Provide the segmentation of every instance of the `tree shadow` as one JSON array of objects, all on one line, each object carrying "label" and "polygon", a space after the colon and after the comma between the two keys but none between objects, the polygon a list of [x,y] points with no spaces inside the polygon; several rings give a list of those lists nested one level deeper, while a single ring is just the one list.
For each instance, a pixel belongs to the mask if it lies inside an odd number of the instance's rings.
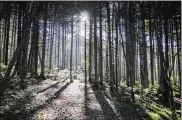
[{"label": "tree shadow", "polygon": [[31,115],[32,115],[39,110],[46,108],[48,105],[49,104],[54,100],[58,98],[62,91],[63,92],[70,84],[71,83],[67,83],[62,87],[56,92],[55,92],[53,96],[46,100],[43,104],[36,107],[29,112]]},{"label": "tree shadow", "polygon": [[[2,114],[0,114],[0,120],[16,120],[14,119],[23,120],[30,120],[32,117],[36,112],[45,108],[54,100],[58,98],[61,93],[62,92],[67,88],[70,83],[66,83],[65,85],[61,87],[58,91],[55,92],[53,96],[48,99],[42,104],[37,106],[32,109],[27,110],[25,106],[28,104],[32,104],[30,103],[32,102],[34,97],[31,93],[32,92],[26,94],[25,96],[21,98],[16,100],[14,105],[7,111]],[[15,112],[18,111],[20,112]]]},{"label": "tree shadow", "polygon": [[114,105],[117,110],[122,118],[128,120],[134,120],[132,119],[139,120],[152,120],[152,118],[147,114],[146,109],[147,108],[142,107],[142,105],[140,103],[136,102],[132,102],[131,100],[131,96],[127,94],[118,92],[120,95],[113,96],[111,97],[115,97],[116,101],[115,103],[114,101]]},{"label": "tree shadow", "polygon": [[24,105],[29,104],[33,101],[34,95],[33,97],[32,92],[29,92],[27,93],[21,97],[17,99],[15,98],[12,104],[8,105],[7,108],[9,105],[9,109],[6,110],[2,113],[0,113],[0,120],[13,120],[17,119],[19,120],[23,120],[26,109],[26,106]]},{"label": "tree shadow", "polygon": [[61,82],[56,82],[55,84],[51,85],[44,89],[36,93],[38,94],[43,92],[53,87],[55,87]]},{"label": "tree shadow", "polygon": [[86,119],[94,119],[101,120],[99,119],[104,120],[119,120],[118,116],[117,115],[114,111],[113,109],[108,102],[105,97],[102,93],[102,92],[97,90],[94,86],[91,86],[90,90],[91,89],[94,91],[92,92],[94,93],[90,93],[94,95],[92,96],[96,96],[95,97],[97,101],[100,105],[101,107],[101,111],[99,110],[94,109],[90,108],[89,109],[89,104],[92,98],[91,97],[90,99],[88,94],[90,94],[89,91],[88,93],[88,88],[89,88],[86,84],[85,86],[85,111]]},{"label": "tree shadow", "polygon": [[[124,100],[120,101],[118,101],[117,96],[110,96],[113,98],[115,97],[116,99],[111,100],[105,93],[106,92],[99,91],[95,86],[91,86],[90,90],[91,89],[93,90],[93,94],[95,97],[97,101],[100,105],[102,110],[102,112],[89,108],[89,100],[90,102],[88,95],[89,94],[88,89],[90,87],[86,86],[85,87],[85,114],[87,117],[87,119],[93,119],[110,120],[121,120],[119,119],[126,120],[142,120],[144,119],[151,120],[151,117],[147,114],[145,109],[141,106],[139,104],[135,103],[129,101],[128,98],[123,97]],[[111,104],[109,101],[112,101],[112,106]],[[98,115],[101,114],[103,115]]]},{"label": "tree shadow", "polygon": [[31,79],[31,81],[30,85],[37,85],[42,84],[40,83],[46,80],[42,79]]}]

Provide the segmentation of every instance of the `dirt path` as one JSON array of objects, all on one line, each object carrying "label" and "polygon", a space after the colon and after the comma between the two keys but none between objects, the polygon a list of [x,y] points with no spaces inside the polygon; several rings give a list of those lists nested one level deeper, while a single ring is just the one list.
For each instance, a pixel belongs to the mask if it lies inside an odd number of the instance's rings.
[{"label": "dirt path", "polygon": [[[114,120],[118,119],[117,115],[116,114],[111,106],[104,96],[100,91],[93,91],[93,89],[89,83],[85,84],[84,81],[83,77],[83,73],[79,73],[75,78],[73,83],[70,83],[68,78],[64,80],[65,76],[62,78],[63,74],[64,73],[59,73],[57,77],[57,81],[49,80],[49,79],[41,82],[41,83],[30,86],[27,88],[26,93],[16,104],[22,104],[17,108],[11,113],[6,113],[7,115],[3,117],[1,117],[1,120],[9,119],[10,120],[14,120],[15,118],[18,120]],[[62,79],[63,82],[60,82],[60,79]]]}]

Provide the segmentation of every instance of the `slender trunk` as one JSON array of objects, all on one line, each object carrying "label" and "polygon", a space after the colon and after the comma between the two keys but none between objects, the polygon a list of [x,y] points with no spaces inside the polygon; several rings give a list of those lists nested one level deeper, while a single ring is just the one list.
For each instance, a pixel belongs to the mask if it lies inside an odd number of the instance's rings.
[{"label": "slender trunk", "polygon": [[35,78],[37,78],[37,74],[38,62],[38,50],[39,52],[38,48],[39,36],[39,20],[37,17],[37,20],[35,22],[35,29],[34,27],[35,31],[34,29],[35,33],[35,37],[34,44],[34,50],[35,48],[34,53],[34,73],[35,71],[34,75],[35,73]]},{"label": "slender trunk", "polygon": [[13,21],[12,26],[11,34],[12,32],[11,37],[11,42],[10,55],[10,59],[12,57],[13,51],[14,40],[15,34],[14,36],[15,32],[15,26],[16,28],[15,24],[14,20],[15,22],[15,13],[14,13],[12,21]]},{"label": "slender trunk", "polygon": [[[178,31],[179,31],[178,28],[178,24],[177,19],[176,17],[175,24],[176,33],[177,43],[177,51],[178,55],[177,53],[178,57],[177,56],[178,60],[177,58],[178,62],[178,73],[179,79],[180,89],[179,90],[181,95],[181,64],[180,57],[181,53],[180,55],[181,47],[179,46],[181,46],[180,42],[181,44],[180,39]],[[181,26],[181,22],[179,19],[180,24]]]},{"label": "slender trunk", "polygon": [[[153,44],[152,42],[152,37],[153,37],[151,33],[152,32],[151,27],[152,27],[151,22],[151,17],[149,19],[149,33],[150,47],[150,60],[151,74],[151,82],[153,86],[154,84],[154,80],[153,67],[154,67],[153,60],[153,52],[154,54],[153,47],[154,42]],[[148,15],[150,16],[152,15]]]},{"label": "slender trunk", "polygon": [[99,5],[99,23],[100,27],[99,25],[100,29],[100,48],[99,52],[100,60],[100,67],[99,65],[100,69],[100,83],[102,86],[103,82],[103,63],[102,56],[103,58],[102,53],[102,3],[100,0]]},{"label": "slender trunk", "polygon": [[9,38],[10,24],[10,9],[10,8],[6,10],[8,10],[5,21],[6,25],[5,23],[6,27],[5,32],[6,30],[5,34],[6,32],[5,37],[5,42],[6,40],[5,46],[6,44],[5,49],[5,65],[8,65],[8,54],[9,42]]},{"label": "slender trunk", "polygon": [[47,29],[46,31],[47,27],[47,16],[48,8],[47,10],[48,4],[48,2],[46,2],[45,5],[45,10],[44,23],[44,30],[43,37],[42,50],[42,55],[41,68],[41,72],[40,77],[43,79],[45,79],[45,72],[44,74],[45,66],[45,51],[46,47],[45,49],[46,45],[46,35]]},{"label": "slender trunk", "polygon": [[106,69],[105,73],[106,77],[106,81],[108,82],[109,76],[109,71],[108,58],[109,54],[108,56],[108,42],[106,30],[106,19],[105,21],[105,29],[106,43]]},{"label": "slender trunk", "polygon": [[94,62],[95,66],[94,64],[95,74],[95,82],[94,82],[97,87],[98,85],[98,81],[97,68],[97,28],[96,15],[96,9],[94,12],[94,60],[95,64]]},{"label": "slender trunk", "polygon": [[[18,14],[18,29],[17,42],[17,47],[19,47],[20,42],[21,44],[21,40],[22,36],[21,38],[22,34],[21,24],[22,22],[21,23],[22,15],[22,7],[21,3],[19,3]],[[20,67],[19,63],[20,65],[19,61],[17,61],[15,69],[17,73],[17,75],[20,75]],[[18,57],[18,60],[20,60],[20,57]]]},{"label": "slender trunk", "polygon": [[76,51],[76,67],[75,65],[77,71],[78,63],[78,23],[76,21],[76,47],[75,45]]},{"label": "slender trunk", "polygon": [[[117,23],[118,21],[118,17],[116,17],[115,21],[115,25],[116,33],[115,31],[116,35],[115,42],[116,46],[115,51],[115,65],[116,63],[115,67],[116,71],[115,69],[116,77],[115,75],[116,81],[116,90],[118,90],[118,23]],[[116,9],[115,13],[116,12],[116,16],[119,16],[117,14],[118,14]]]},{"label": "slender trunk", "polygon": [[86,57],[87,59],[86,52],[86,19],[85,21],[85,83],[87,83],[87,60]]},{"label": "slender trunk", "polygon": [[63,22],[62,29],[62,70],[65,69],[64,66],[64,62],[65,58],[64,53],[64,27],[65,29],[64,24]]},{"label": "slender trunk", "polygon": [[140,24],[139,22],[140,30],[140,66],[141,82],[143,87],[145,88],[149,87],[148,80],[148,76],[147,65],[147,61],[146,46],[146,41],[145,32],[145,28],[144,13],[144,4],[143,2],[139,5],[140,7]]},{"label": "slender trunk", "polygon": [[108,34],[109,48],[109,56],[110,70],[110,90],[113,91],[114,91],[114,83],[113,85],[114,80],[114,76],[112,75],[114,75],[113,70],[112,55],[112,48],[111,43],[112,45],[111,39],[111,35],[110,20],[110,13],[109,2],[106,3],[107,9],[107,15],[108,29]]},{"label": "slender trunk", "polygon": [[71,48],[70,61],[70,82],[73,82],[72,77],[72,60],[73,56],[72,58],[73,54],[72,56],[73,50],[73,16],[72,14],[71,25]]},{"label": "slender trunk", "polygon": [[92,72],[92,55],[91,57],[92,53],[92,19],[90,15],[90,30],[89,43],[89,82],[91,82],[92,78],[91,74]]},{"label": "slender trunk", "polygon": [[54,22],[51,26],[51,37],[50,48],[50,52],[49,65],[49,71],[51,71],[52,67],[52,53],[53,43],[53,39],[54,33],[53,35],[54,31],[53,33],[54,29]]},{"label": "slender trunk", "polygon": [[60,70],[60,39],[61,41],[60,37],[61,33],[60,35],[60,25],[59,23],[58,34],[58,60],[57,63],[58,61],[57,66]]}]

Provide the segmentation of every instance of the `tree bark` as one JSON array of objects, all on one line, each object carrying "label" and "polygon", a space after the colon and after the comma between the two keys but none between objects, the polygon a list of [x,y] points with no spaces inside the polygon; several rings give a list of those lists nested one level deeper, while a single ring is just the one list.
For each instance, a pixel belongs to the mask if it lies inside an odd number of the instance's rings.
[{"label": "tree bark", "polygon": [[109,48],[109,57],[110,71],[110,89],[113,93],[114,89],[114,83],[112,82],[116,81],[114,79],[114,75],[113,77],[114,73],[113,69],[112,54],[112,48],[111,43],[112,45],[111,39],[111,35],[110,20],[110,13],[109,2],[106,3],[107,11],[107,20],[108,24],[107,22],[108,28],[108,34]]},{"label": "tree bark", "polygon": [[48,6],[48,2],[45,2],[45,9],[44,24],[44,31],[43,36],[42,51],[42,55],[41,68],[41,72],[40,77],[43,79],[45,79],[45,51],[46,47],[45,49],[46,45],[46,37],[47,29],[46,31],[47,27],[47,20],[48,8],[47,10]]},{"label": "tree bark", "polygon": [[[94,11],[94,63],[95,65],[94,65],[94,69],[95,69],[95,79],[94,82],[96,86],[98,86],[98,75],[97,75],[97,21],[96,21],[96,10]],[[95,8],[96,9],[96,8]]]},{"label": "tree bark", "polygon": [[99,57],[100,61],[99,59],[100,63],[98,64],[100,64],[99,68],[100,67],[99,71],[100,73],[100,84],[103,85],[103,63],[102,56],[103,58],[102,53],[102,3],[100,0],[99,5],[99,20],[100,34],[100,44],[99,55],[100,59]]},{"label": "tree bark", "polygon": [[73,56],[72,58],[73,54],[72,56],[73,52],[73,16],[72,14],[71,23],[71,48],[70,61],[70,82],[73,82],[72,75],[72,60]]}]

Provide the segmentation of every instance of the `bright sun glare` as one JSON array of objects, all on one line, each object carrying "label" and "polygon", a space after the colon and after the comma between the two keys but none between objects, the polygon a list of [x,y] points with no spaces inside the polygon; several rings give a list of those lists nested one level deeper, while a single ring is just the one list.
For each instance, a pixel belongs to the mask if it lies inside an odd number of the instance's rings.
[{"label": "bright sun glare", "polygon": [[84,11],[81,13],[81,17],[82,21],[83,21],[87,20],[88,16],[86,11]]},{"label": "bright sun glare", "polygon": [[84,11],[82,12],[80,18],[81,16],[81,36],[84,36],[85,32],[84,27],[85,24],[83,24],[87,21],[88,17],[87,11]]}]

